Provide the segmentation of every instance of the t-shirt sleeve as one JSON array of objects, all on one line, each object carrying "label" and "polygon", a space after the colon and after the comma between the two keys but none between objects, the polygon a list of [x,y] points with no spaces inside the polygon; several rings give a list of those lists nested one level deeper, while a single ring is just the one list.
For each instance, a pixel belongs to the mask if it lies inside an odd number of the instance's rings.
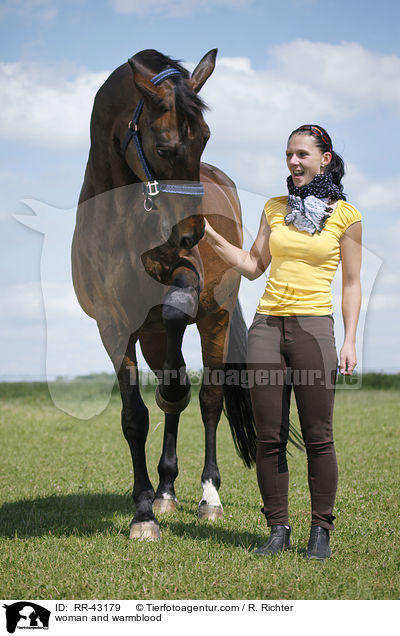
[{"label": "t-shirt sleeve", "polygon": [[286,209],[286,197],[276,197],[268,200],[264,207],[264,211],[269,226],[272,227],[274,222],[278,222],[284,213]]},{"label": "t-shirt sleeve", "polygon": [[272,217],[271,203],[271,199],[269,199],[266,203],[264,207],[264,211],[268,224],[271,225]]},{"label": "t-shirt sleeve", "polygon": [[341,206],[340,215],[340,226],[342,234],[353,224],[362,220],[362,216],[358,209],[354,206],[347,202],[343,202],[345,203]]}]

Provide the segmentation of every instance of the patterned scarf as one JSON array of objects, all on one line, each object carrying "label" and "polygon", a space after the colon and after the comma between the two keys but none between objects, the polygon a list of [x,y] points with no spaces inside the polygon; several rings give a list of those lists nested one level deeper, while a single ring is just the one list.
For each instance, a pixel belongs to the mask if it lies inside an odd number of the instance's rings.
[{"label": "patterned scarf", "polygon": [[293,184],[292,176],[287,177],[288,195],[287,213],[285,219],[286,225],[293,224],[299,231],[306,231],[312,235],[316,232],[321,232],[332,210],[326,203],[330,200],[336,201],[342,198],[342,194],[339,187],[333,183],[331,173],[316,175],[310,183],[302,187],[298,187]]}]

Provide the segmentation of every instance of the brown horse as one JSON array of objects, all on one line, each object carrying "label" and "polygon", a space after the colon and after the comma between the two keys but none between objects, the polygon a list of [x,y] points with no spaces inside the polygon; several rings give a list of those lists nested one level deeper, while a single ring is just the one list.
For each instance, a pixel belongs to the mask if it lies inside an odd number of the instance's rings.
[{"label": "brown horse", "polygon": [[[214,69],[217,50],[206,53],[191,75],[177,62],[153,50],[146,50],[135,55],[112,73],[96,94],[91,121],[91,148],[79,203],[72,252],[73,282],[78,299],[85,312],[96,320],[102,341],[116,369],[122,400],[122,429],[131,451],[134,473],[133,497],[136,507],[130,533],[133,538],[157,539],[161,535],[154,511],[174,510],[176,503],[174,482],[178,474],[176,448],[179,414],[189,402],[190,384],[181,348],[186,325],[196,322],[200,335],[205,373],[199,395],[201,414],[205,429],[205,461],[202,476],[203,496],[199,506],[199,517],[215,519],[223,514],[218,493],[220,478],[216,457],[216,431],[225,400],[225,408],[237,449],[245,463],[250,467],[255,455],[255,434],[248,390],[238,378],[227,372],[244,369],[247,331],[237,301],[240,276],[218,257],[203,238],[205,214],[215,229],[236,245],[242,245],[241,207],[233,182],[221,171],[199,160],[209,136],[209,129],[203,118],[204,104],[197,94]],[[146,467],[145,444],[149,426],[148,411],[140,395],[135,347],[138,340],[149,367],[157,374],[159,382],[156,392],[157,403],[165,413],[164,445],[158,468],[160,480],[156,493],[151,484]]]}]

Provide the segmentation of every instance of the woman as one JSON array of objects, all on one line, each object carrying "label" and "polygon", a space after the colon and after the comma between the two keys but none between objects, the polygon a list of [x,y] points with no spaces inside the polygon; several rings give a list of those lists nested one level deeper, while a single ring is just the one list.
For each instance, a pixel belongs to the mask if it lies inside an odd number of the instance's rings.
[{"label": "woman", "polygon": [[254,552],[259,555],[270,555],[290,548],[290,530],[288,514],[288,469],[286,459],[291,389],[294,390],[308,462],[308,477],[311,499],[311,530],[306,555],[309,559],[325,559],[331,556],[329,536],[335,518],[332,513],[336,494],[338,472],[332,432],[332,416],[337,366],[337,359],[333,329],[331,282],[340,259],[342,263],[342,309],[345,333],[344,342],[340,352],[340,373],[351,376],[356,365],[356,332],[361,300],[360,270],[361,264],[361,216],[357,209],[346,201],[341,183],[344,173],[343,159],[333,150],[331,138],[321,126],[304,125],[292,132],[288,139],[286,159],[290,175],[287,180],[288,195],[271,199],[264,206],[257,238],[249,252],[231,245],[206,222],[206,239],[220,256],[240,273],[251,280],[256,279],[271,265],[268,281],[249,331],[248,352],[248,369],[263,372],[253,375],[259,379],[250,390],[257,430],[257,477],[264,504],[263,509],[271,532],[267,542]]}]

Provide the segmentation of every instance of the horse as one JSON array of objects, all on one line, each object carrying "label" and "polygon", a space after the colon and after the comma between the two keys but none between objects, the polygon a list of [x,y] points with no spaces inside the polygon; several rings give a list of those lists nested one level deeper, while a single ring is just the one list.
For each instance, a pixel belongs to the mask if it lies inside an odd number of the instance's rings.
[{"label": "horse", "polygon": [[[95,97],[90,124],[90,151],[78,204],[72,248],[72,271],[75,293],[84,311],[96,321],[102,342],[115,368],[122,401],[121,423],[124,436],[130,448],[134,475],[133,496],[135,511],[129,528],[131,539],[159,540],[161,533],[155,513],[175,511],[177,504],[174,483],[178,474],[176,448],[179,418],[190,399],[190,382],[182,352],[182,341],[187,325],[195,323],[200,335],[204,373],[199,395],[200,410],[205,432],[205,459],[201,479],[203,492],[198,511],[200,519],[218,519],[224,514],[219,496],[220,478],[216,455],[216,431],[223,409],[226,413],[237,451],[248,468],[254,463],[256,438],[248,387],[233,374],[244,369],[247,330],[238,301],[240,275],[218,257],[204,238],[204,217],[234,245],[242,246],[241,208],[234,182],[219,169],[201,161],[201,156],[211,132],[203,117],[206,106],[197,94],[214,70],[218,49],[213,49],[204,56],[191,74],[179,62],[153,50],[141,51],[117,68],[99,89]],[[149,427],[149,413],[140,393],[136,348],[138,341],[147,364],[157,376],[156,401],[165,415],[163,447],[158,467],[159,483],[156,492],[150,482],[146,462],[145,445]]]}]

